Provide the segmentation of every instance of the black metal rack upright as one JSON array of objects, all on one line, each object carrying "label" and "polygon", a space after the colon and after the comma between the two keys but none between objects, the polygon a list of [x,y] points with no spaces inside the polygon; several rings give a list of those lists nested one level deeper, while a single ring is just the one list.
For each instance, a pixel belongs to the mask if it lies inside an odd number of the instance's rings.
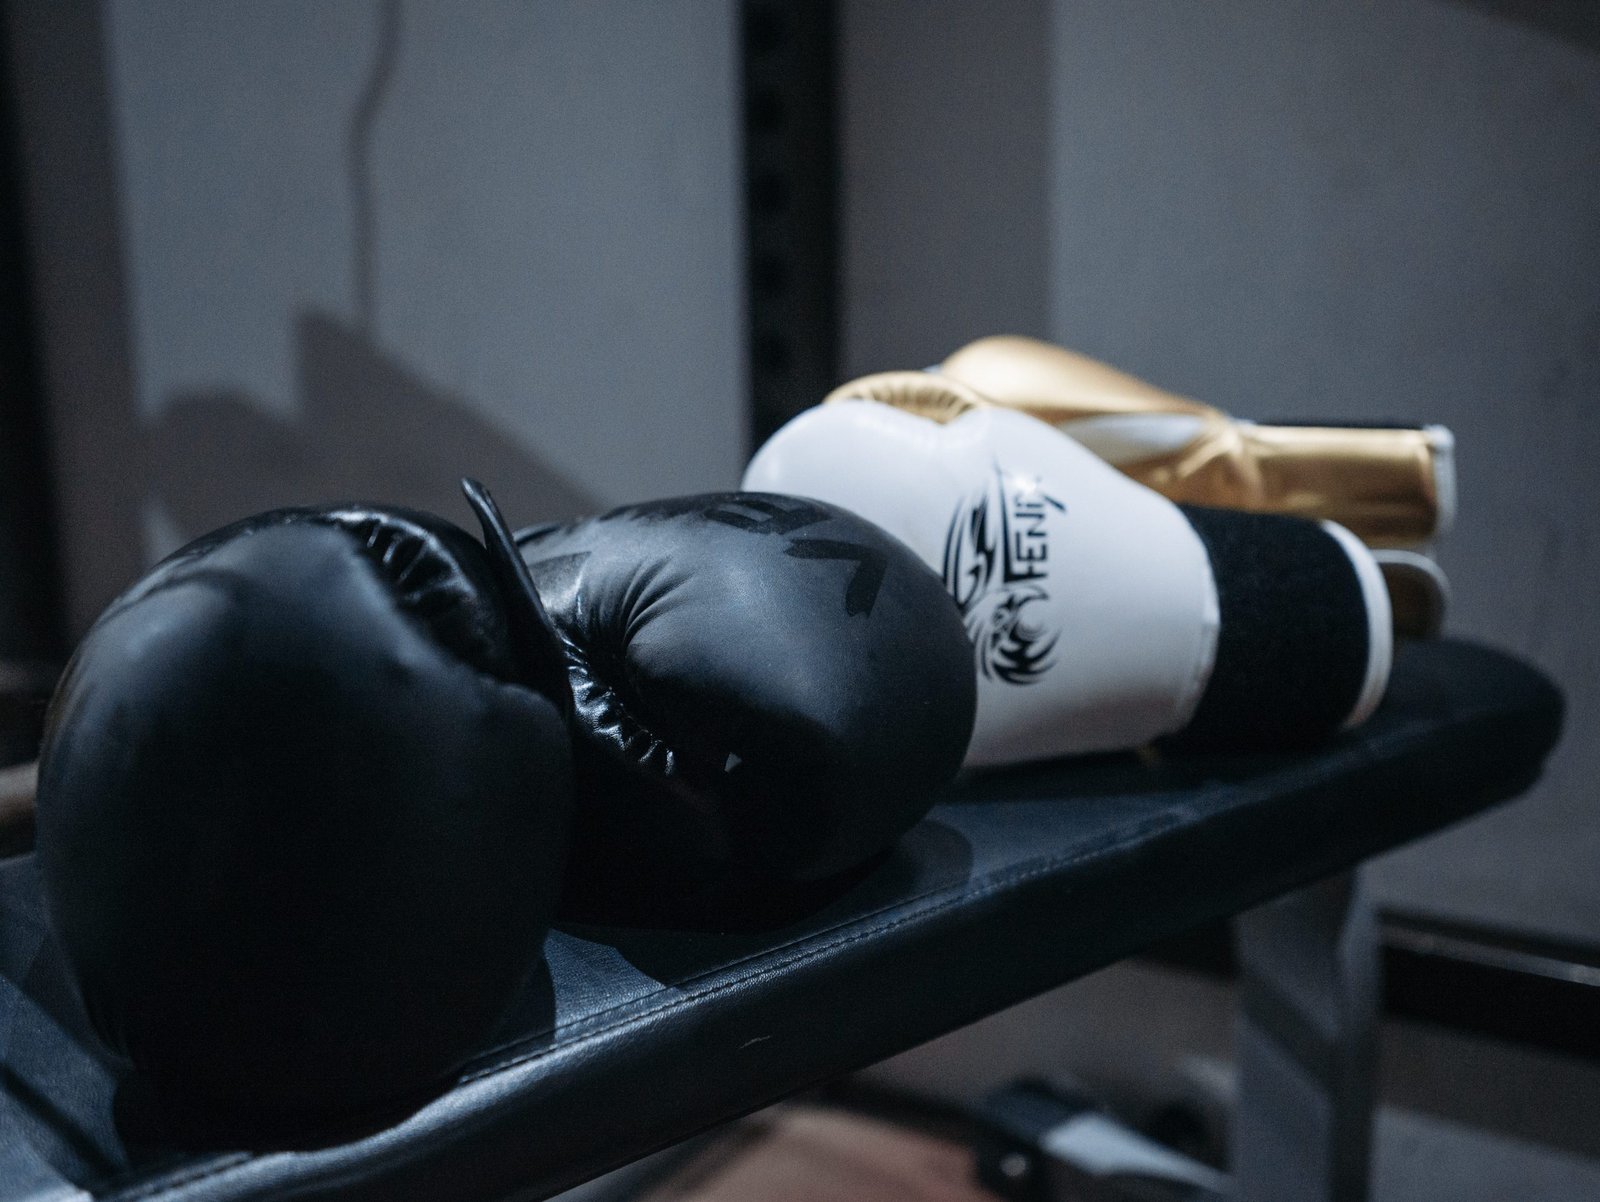
[{"label": "black metal rack upright", "polygon": [[19,131],[8,43],[4,23],[0,21],[0,767],[33,758],[52,670],[64,651],[65,637],[49,485],[44,403],[37,369],[35,332],[30,297]]},{"label": "black metal rack upright", "polygon": [[746,0],[741,5],[743,164],[746,261],[745,274],[752,448],[836,384],[838,345],[837,312],[838,245],[837,222],[836,42],[837,12],[834,2],[783,3],[778,0]]}]

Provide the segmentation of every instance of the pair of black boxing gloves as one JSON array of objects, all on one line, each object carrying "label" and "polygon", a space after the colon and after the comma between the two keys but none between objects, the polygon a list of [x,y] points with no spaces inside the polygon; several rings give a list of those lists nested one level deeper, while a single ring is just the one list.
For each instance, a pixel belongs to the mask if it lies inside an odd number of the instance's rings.
[{"label": "pair of black boxing gloves", "polygon": [[274,511],[223,529],[175,553],[108,609],[78,648],[53,702],[40,771],[37,851],[48,911],[99,1040],[134,1067],[163,1103],[189,1113],[316,1121],[396,1104],[441,1087],[490,1036],[537,960],[552,918],[653,923],[679,903],[734,920],[742,898],[828,880],[869,863],[918,820],[960,766],[975,720],[973,648],[939,577],[879,527],[829,504],[778,495],[714,494],[629,507],[599,518],[512,534],[482,487],[466,483],[484,541],[428,513],[360,506]]}]

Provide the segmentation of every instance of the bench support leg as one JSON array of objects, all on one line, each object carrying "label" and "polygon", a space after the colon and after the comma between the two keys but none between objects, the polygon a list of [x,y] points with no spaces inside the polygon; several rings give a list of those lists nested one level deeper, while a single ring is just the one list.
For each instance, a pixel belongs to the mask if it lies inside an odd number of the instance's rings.
[{"label": "bench support leg", "polygon": [[1232,1168],[1239,1202],[1366,1202],[1369,1190],[1380,981],[1375,922],[1355,871],[1303,889],[1236,917],[1233,928],[1240,966],[1239,1093],[1233,1128]]}]

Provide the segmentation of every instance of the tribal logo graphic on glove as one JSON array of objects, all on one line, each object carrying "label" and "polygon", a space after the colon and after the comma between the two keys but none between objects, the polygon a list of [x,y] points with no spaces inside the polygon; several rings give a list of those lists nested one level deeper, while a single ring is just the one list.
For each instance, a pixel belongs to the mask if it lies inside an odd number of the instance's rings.
[{"label": "tribal logo graphic on glove", "polygon": [[1053,511],[1065,514],[1065,505],[1040,490],[1038,478],[1010,477],[995,463],[992,479],[985,488],[958,505],[947,530],[942,563],[942,579],[961,612],[982,676],[1015,685],[1035,684],[1054,664],[1052,656],[1061,631],[1029,621],[1028,607],[1049,600],[1049,522]]}]

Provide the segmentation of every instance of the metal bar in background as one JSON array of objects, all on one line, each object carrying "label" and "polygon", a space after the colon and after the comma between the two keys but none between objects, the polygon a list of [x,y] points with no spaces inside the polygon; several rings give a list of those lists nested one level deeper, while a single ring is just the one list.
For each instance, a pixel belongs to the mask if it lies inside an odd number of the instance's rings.
[{"label": "metal bar in background", "polygon": [[750,380],[752,450],[793,415],[816,402],[837,383],[838,242],[837,233],[838,143],[835,106],[837,9],[833,0],[787,3],[776,0],[745,0],[740,4],[744,149],[747,338]]},{"label": "metal bar in background", "polygon": [[29,274],[18,113],[7,23],[0,20],[0,769],[35,757],[45,702],[66,642],[50,489],[43,392],[38,371]]},{"label": "metal bar in background", "polygon": [[[1383,1011],[1391,1017],[1432,1023],[1462,1033],[1570,1056],[1600,1061],[1600,949],[1534,937],[1477,924],[1466,924],[1386,910],[1379,917],[1379,938],[1383,969]],[[1238,965],[1225,924],[1211,924],[1148,951],[1147,960],[1228,980],[1238,976]]]},{"label": "metal bar in background", "polygon": [[148,445],[136,405],[128,290],[124,268],[109,67],[108,5],[99,0],[54,0],[47,4],[0,0],[6,37],[7,98],[14,114],[16,174],[12,176],[24,225],[33,365],[46,426],[49,465],[73,465],[49,477],[61,617],[68,639],[80,637],[109,602],[144,572]]}]

